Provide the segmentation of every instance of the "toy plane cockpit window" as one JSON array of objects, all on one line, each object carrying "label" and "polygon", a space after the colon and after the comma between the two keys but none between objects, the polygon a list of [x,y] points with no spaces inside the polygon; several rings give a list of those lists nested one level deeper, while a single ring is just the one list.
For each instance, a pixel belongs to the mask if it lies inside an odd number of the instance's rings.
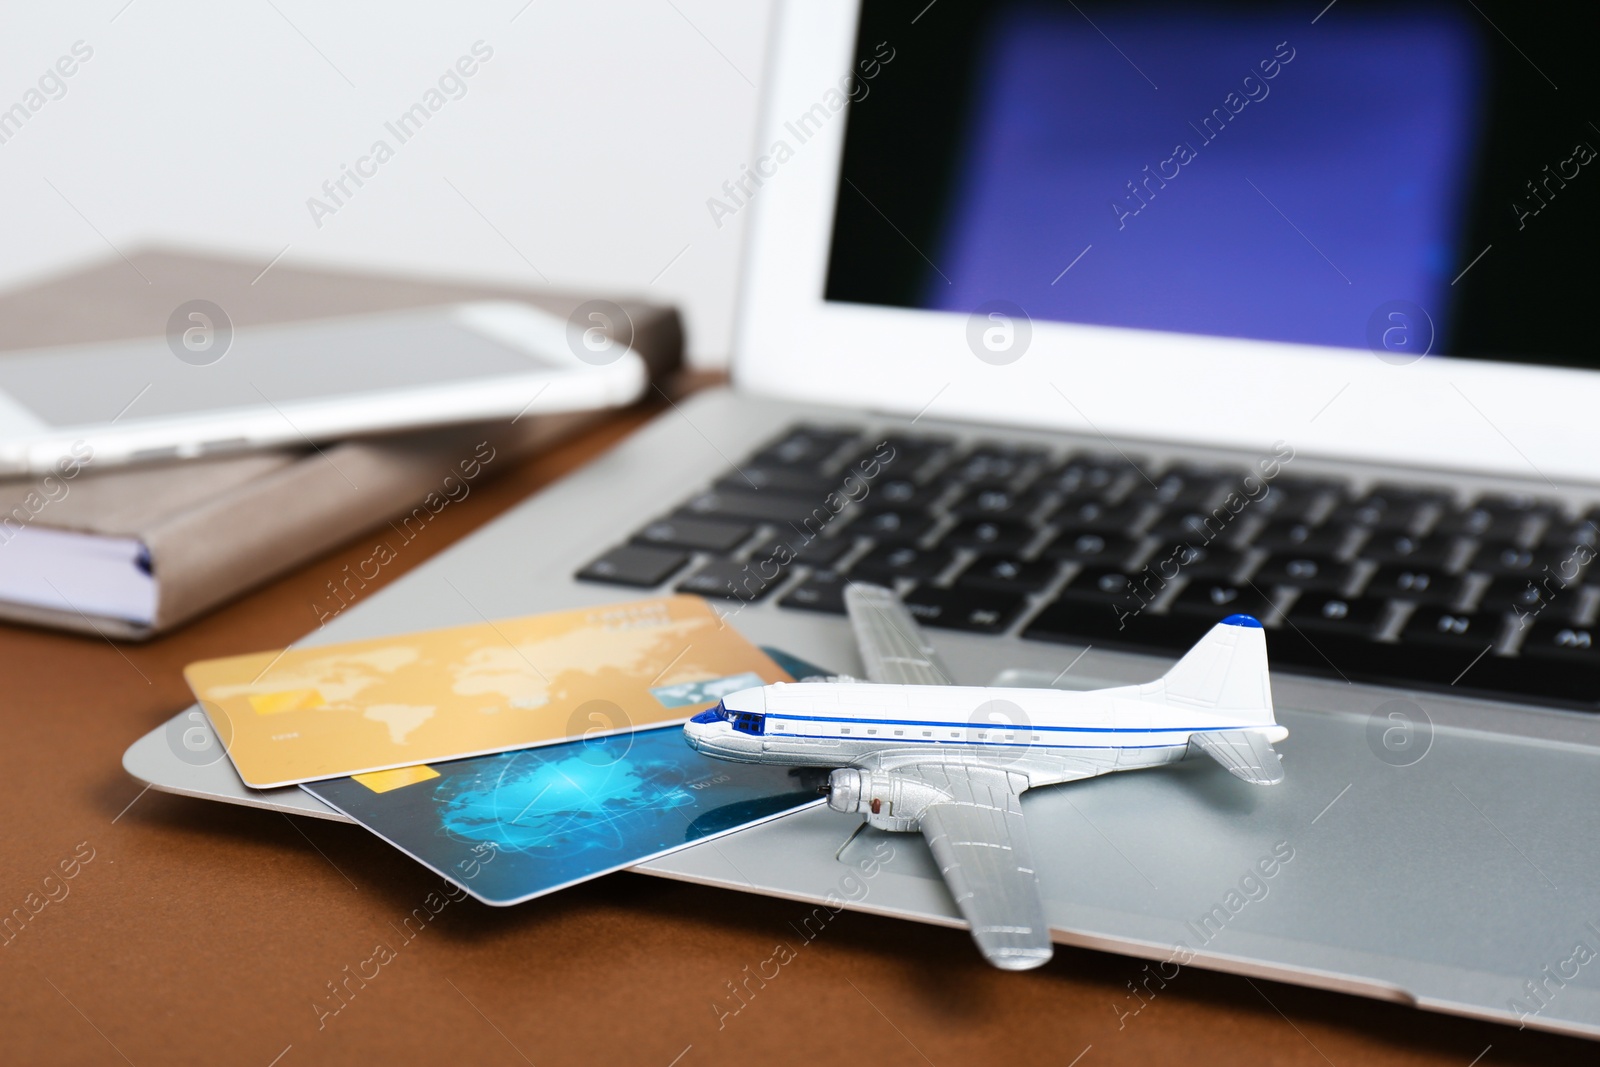
[{"label": "toy plane cockpit window", "polygon": [[705,724],[728,719],[728,714],[720,701],[718,704],[693,716],[690,722]]},{"label": "toy plane cockpit window", "polygon": [[751,713],[737,713],[732,716],[733,727],[735,731],[759,736],[764,734],[765,716],[761,714]]}]

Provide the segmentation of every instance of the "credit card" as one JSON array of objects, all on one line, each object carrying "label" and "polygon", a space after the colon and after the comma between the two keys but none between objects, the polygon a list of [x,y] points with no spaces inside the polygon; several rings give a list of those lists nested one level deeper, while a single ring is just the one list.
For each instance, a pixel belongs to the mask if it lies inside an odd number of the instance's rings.
[{"label": "credit card", "polygon": [[303,790],[359,823],[486,904],[511,905],[820,803],[828,770],[733,764],[703,756],[688,746],[678,725],[492,755],[302,784]]},{"label": "credit card", "polygon": [[190,664],[184,674],[244,783],[260,789],[623,732],[686,719],[732,691],[790,679],[776,663],[732,629],[699,597],[675,596],[318,647],[231,657]]}]

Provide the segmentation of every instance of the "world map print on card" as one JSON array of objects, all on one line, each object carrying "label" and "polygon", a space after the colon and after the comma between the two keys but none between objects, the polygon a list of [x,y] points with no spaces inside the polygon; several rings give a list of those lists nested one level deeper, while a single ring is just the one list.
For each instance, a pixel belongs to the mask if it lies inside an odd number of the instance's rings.
[{"label": "world map print on card", "polygon": [[790,679],[775,662],[731,628],[699,597],[675,596],[282,652],[266,652],[193,663],[184,674],[247,786],[266,788],[612,734],[681,721],[709,706],[728,691]]}]

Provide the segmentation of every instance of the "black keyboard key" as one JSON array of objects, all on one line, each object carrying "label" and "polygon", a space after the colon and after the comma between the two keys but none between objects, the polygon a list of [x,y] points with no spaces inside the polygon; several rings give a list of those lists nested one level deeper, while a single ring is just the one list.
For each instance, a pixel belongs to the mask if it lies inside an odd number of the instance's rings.
[{"label": "black keyboard key", "polygon": [[[1257,489],[1251,508],[1271,515],[1275,521],[1287,523],[1317,523],[1330,509],[1345,500],[1344,488],[1339,483],[1313,479],[1295,479],[1280,477],[1267,483],[1265,493]],[[1229,488],[1249,498],[1248,487],[1234,482]]]},{"label": "black keyboard key", "polygon": [[1039,512],[1044,504],[1044,497],[1036,491],[1017,491],[999,487],[975,487],[967,491],[950,505],[950,510],[957,515],[970,518],[1011,521],[1024,521]]},{"label": "black keyboard key", "polygon": [[1043,450],[1000,446],[980,446],[951,464],[942,475],[942,480],[959,482],[969,486],[1002,487],[1018,482],[1026,475],[1030,475],[1042,465],[1048,455]]},{"label": "black keyboard key", "polygon": [[1445,508],[1453,507],[1457,498],[1453,490],[1440,486],[1421,486],[1392,483],[1377,483],[1370,488],[1364,499],[1374,501],[1384,501],[1390,506],[1402,504],[1412,506],[1422,505]]},{"label": "black keyboard key", "polygon": [[954,449],[954,439],[940,436],[892,436],[873,440],[852,457],[848,465],[855,469],[872,469],[871,464],[876,463],[882,475],[897,478],[916,478],[924,475],[925,470],[943,464]]},{"label": "black keyboard key", "polygon": [[1455,543],[1454,537],[1441,534],[1422,536],[1390,531],[1377,531],[1356,551],[1359,558],[1383,564],[1402,563],[1440,568],[1447,562]]},{"label": "black keyboard key", "polygon": [[1548,574],[1555,581],[1569,585],[1576,584],[1594,562],[1600,550],[1594,547],[1579,544],[1568,546],[1558,552],[1542,546],[1538,554],[1548,569],[1540,575]]},{"label": "black keyboard key", "polygon": [[1126,476],[1134,472],[1135,468],[1129,460],[1119,456],[1084,455],[1071,458],[1039,479],[1035,484],[1035,488],[1048,489],[1069,496],[1107,494]]},{"label": "black keyboard key", "polygon": [[1126,495],[1124,503],[1156,506],[1168,512],[1180,513],[1192,511],[1209,512],[1220,503],[1222,492],[1214,483],[1190,486],[1176,492],[1166,492],[1158,481],[1157,487],[1153,487],[1141,481],[1135,484]]},{"label": "black keyboard key", "polygon": [[629,545],[614,548],[592,562],[577,573],[576,577],[582,580],[643,588],[653,588],[662,584],[689,562],[690,554],[682,551]]},{"label": "black keyboard key", "polygon": [[858,438],[858,431],[845,429],[802,425],[792,428],[779,438],[762,447],[750,459],[752,465],[800,466],[815,470],[847,442]]},{"label": "black keyboard key", "polygon": [[1563,548],[1579,545],[1594,547],[1600,544],[1600,508],[1592,508],[1575,520],[1565,518],[1558,514],[1552,516],[1541,537],[1541,543],[1552,547]]},{"label": "black keyboard key", "polygon": [[1437,533],[1454,536],[1500,540],[1517,540],[1528,526],[1532,514],[1515,511],[1503,511],[1485,507],[1474,506],[1452,512],[1441,517],[1434,529]]},{"label": "black keyboard key", "polygon": [[[1493,514],[1479,509],[1456,507],[1442,513],[1433,527],[1433,531],[1451,536],[1478,538],[1489,534],[1495,518]],[[1523,521],[1518,517],[1511,528],[1494,531],[1494,535],[1503,538],[1514,538]]]},{"label": "black keyboard key", "polygon": [[1569,619],[1574,615],[1579,603],[1578,589],[1565,587],[1555,580],[1530,579],[1520,576],[1508,575],[1494,578],[1479,599],[1479,609],[1500,612],[1510,611],[1518,616],[1531,615],[1547,615],[1551,618]]},{"label": "black keyboard key", "polygon": [[1033,540],[1037,532],[1035,528],[1025,523],[1013,521],[978,519],[969,519],[961,522],[947,532],[940,540],[941,545],[948,548],[967,547],[996,552],[1017,552]]},{"label": "black keyboard key", "polygon": [[1316,524],[1328,510],[1320,496],[1304,494],[1293,496],[1270,486],[1266,493],[1259,496],[1248,508],[1250,514],[1263,513],[1280,522]]},{"label": "black keyboard key", "polygon": [[1558,520],[1550,524],[1540,538],[1540,548],[1548,555],[1564,558],[1575,555],[1582,561],[1592,560],[1596,548],[1600,543],[1600,524],[1592,519],[1576,521]]},{"label": "black keyboard key", "polygon": [[703,551],[726,554],[750,538],[755,529],[751,525],[672,517],[650,523],[632,536],[636,544]]},{"label": "black keyboard key", "polygon": [[1539,620],[1534,623],[1521,641],[1521,656],[1539,659],[1553,659],[1585,664],[1596,670],[1597,685],[1600,685],[1600,628],[1576,625],[1555,620]]},{"label": "black keyboard key", "polygon": [[1118,614],[1140,614],[1162,595],[1171,583],[1147,568],[1132,572],[1103,568],[1085,568],[1076,573],[1060,592],[1060,599],[1110,605]]},{"label": "black keyboard key", "polygon": [[1166,467],[1156,480],[1158,484],[1170,479],[1182,479],[1186,486],[1203,483],[1217,484],[1236,476],[1237,470],[1226,467],[1180,462],[1175,462]]},{"label": "black keyboard key", "polygon": [[719,517],[726,520],[740,520],[798,527],[810,520],[814,523],[826,523],[834,517],[835,511],[828,508],[822,495],[806,498],[759,491],[713,490],[693,496],[680,510],[679,515],[692,518],[706,518]]},{"label": "black keyboard key", "polygon": [[1327,522],[1338,525],[1354,524],[1384,530],[1408,530],[1416,525],[1436,508],[1441,498],[1436,493],[1398,488],[1380,488],[1355,501],[1342,505],[1335,509]]},{"label": "black keyboard key", "polygon": [[1327,495],[1339,500],[1348,495],[1348,483],[1336,478],[1309,476],[1296,476],[1281,473],[1267,482],[1270,487],[1297,495]]},{"label": "black keyboard key", "polygon": [[764,541],[749,553],[749,560],[754,561],[771,560],[780,567],[799,564],[821,568],[830,568],[854,547],[854,541],[847,539],[814,537],[807,539],[799,534],[787,536],[780,536]]},{"label": "black keyboard key", "polygon": [[1275,553],[1305,553],[1321,555],[1335,555],[1350,538],[1346,527],[1337,525],[1313,526],[1305,523],[1286,520],[1275,520],[1266,524],[1251,541],[1251,545]]},{"label": "black keyboard key", "polygon": [[675,588],[679,592],[705,597],[745,601],[759,600],[768,594],[774,586],[782,580],[782,572],[769,578],[762,573],[772,568],[762,568],[758,562],[741,563],[736,561],[713,560],[678,583]]},{"label": "black keyboard key", "polygon": [[1019,615],[1025,603],[1022,595],[965,588],[940,588],[920,585],[904,598],[905,607],[920,623],[937,627],[989,634],[1002,633]]},{"label": "black keyboard key", "polygon": [[1062,598],[1049,605],[1030,622],[1022,636],[1028,639],[1150,652],[1178,653],[1185,651],[1208,632],[1225,615],[1158,615],[1146,610],[1134,611],[1112,602]]},{"label": "black keyboard key", "polygon": [[[979,518],[1022,518],[1039,505],[1039,497],[1030,493],[1016,491],[1001,487],[975,486],[964,490],[949,506],[949,510],[956,515]],[[1028,510],[1022,510],[1023,505],[1029,505]]]},{"label": "black keyboard key", "polygon": [[843,481],[843,476],[825,474],[802,467],[790,467],[772,464],[746,464],[714,482],[714,489],[738,492],[762,491],[780,494],[820,499],[830,492],[838,489]]},{"label": "black keyboard key", "polygon": [[1126,561],[1137,544],[1133,538],[1116,533],[1068,532],[1057,537],[1044,547],[1042,555],[1052,560],[1068,560],[1085,563],[1116,565]]},{"label": "black keyboard key", "polygon": [[1143,504],[1133,503],[1109,505],[1096,499],[1067,504],[1054,513],[1051,520],[1056,527],[1068,532],[1125,533],[1137,526],[1143,518],[1146,508]]},{"label": "black keyboard key", "polygon": [[[1358,500],[1348,501],[1334,510],[1327,520],[1331,524],[1337,526],[1357,525],[1367,527],[1377,526],[1390,515],[1390,507],[1387,501],[1364,498]],[[1401,520],[1394,524],[1397,528],[1404,528],[1415,513],[1406,509]]]},{"label": "black keyboard key", "polygon": [[896,578],[902,577],[922,580],[932,578],[948,567],[954,558],[950,552],[938,549],[925,551],[905,544],[888,544],[875,547],[852,566],[850,571],[852,578],[888,585]]},{"label": "black keyboard key", "polygon": [[1307,594],[1300,597],[1285,617],[1289,623],[1306,631],[1338,633],[1354,637],[1374,638],[1377,634],[1379,625],[1383,622],[1388,606],[1386,601],[1368,598],[1348,598],[1332,595]]},{"label": "black keyboard key", "polygon": [[1562,514],[1562,506],[1559,501],[1522,494],[1488,494],[1475,501],[1468,510],[1485,511],[1498,516],[1519,516],[1544,522]]},{"label": "black keyboard key", "polygon": [[1257,588],[1247,584],[1195,582],[1186,586],[1169,607],[1170,613],[1204,617],[1216,622],[1230,614],[1243,613],[1264,620],[1274,612],[1275,606],[1268,590]]},{"label": "black keyboard key", "polygon": [[1271,585],[1291,586],[1308,591],[1335,591],[1343,589],[1349,582],[1353,571],[1352,566],[1324,556],[1306,555],[1283,555],[1271,557],[1264,561],[1251,579],[1255,585],[1264,588]]},{"label": "black keyboard key", "polygon": [[1046,488],[1036,483],[1029,491],[1040,496],[1050,498],[1052,513],[1065,513],[1084,504],[1099,504],[1102,508],[1111,506],[1113,496],[1112,492],[1095,489],[1083,489],[1072,492]]},{"label": "black keyboard key", "polygon": [[1193,580],[1227,580],[1235,576],[1240,569],[1244,558],[1241,552],[1213,545],[1197,545],[1187,542],[1175,542],[1160,546],[1146,557],[1145,568],[1171,581],[1181,574]]},{"label": "black keyboard key", "polygon": [[1562,562],[1562,557],[1556,557],[1538,548],[1524,548],[1514,543],[1499,541],[1482,543],[1468,560],[1467,569],[1474,572],[1496,575],[1542,577],[1554,572]]},{"label": "black keyboard key", "polygon": [[1007,555],[991,555],[977,558],[955,581],[958,586],[1006,592],[1029,593],[1045,588],[1058,572],[1058,566],[1053,562],[1041,560],[1030,561]]},{"label": "black keyboard key", "polygon": [[1225,471],[1197,468],[1180,465],[1171,468],[1151,481],[1140,479],[1134,483],[1128,494],[1128,500],[1158,505],[1170,512],[1193,510],[1208,510],[1224,496]]},{"label": "black keyboard key", "polygon": [[845,611],[843,592],[849,580],[836,572],[824,570],[814,572],[778,601],[779,607],[843,615]]},{"label": "black keyboard key", "polygon": [[1162,514],[1146,529],[1147,535],[1162,539],[1179,540],[1202,544],[1218,540],[1230,540],[1235,528],[1234,523],[1240,517],[1222,508],[1209,511],[1175,511]]},{"label": "black keyboard key", "polygon": [[875,512],[888,510],[925,511],[946,492],[943,486],[924,486],[909,478],[894,477],[871,483],[867,493],[859,498],[856,506],[867,512]]},{"label": "black keyboard key", "polygon": [[1443,605],[1453,604],[1460,599],[1464,586],[1463,580],[1448,574],[1439,569],[1401,564],[1393,564],[1378,568],[1367,584],[1365,593],[1368,597],[1405,599],[1423,603]]},{"label": "black keyboard key", "polygon": [[1547,578],[1553,582],[1566,585],[1574,585],[1579,581],[1596,558],[1597,550],[1588,546],[1576,545],[1560,552],[1553,552],[1543,548],[1537,555],[1541,562],[1540,580]]},{"label": "black keyboard key", "polygon": [[1483,612],[1461,612],[1430,606],[1422,606],[1417,609],[1406,623],[1400,636],[1401,644],[1415,644],[1438,645],[1468,649],[1484,649],[1497,642],[1504,628],[1504,615],[1501,611]]},{"label": "black keyboard key", "polygon": [[1112,568],[1087,567],[1080,570],[1065,584],[1059,595],[1064,598],[1102,603],[1120,603],[1126,611],[1142,608],[1165,587],[1166,582],[1154,575],[1141,572],[1132,573]]},{"label": "black keyboard key", "polygon": [[852,533],[861,536],[867,536],[883,542],[912,542],[920,539],[932,529],[936,521],[933,517],[913,511],[890,509],[868,514],[852,526]]},{"label": "black keyboard key", "polygon": [[1486,494],[1474,502],[1472,506],[1499,513],[1510,513],[1546,516],[1559,513],[1561,506],[1559,502],[1550,499],[1537,497],[1525,494]]}]

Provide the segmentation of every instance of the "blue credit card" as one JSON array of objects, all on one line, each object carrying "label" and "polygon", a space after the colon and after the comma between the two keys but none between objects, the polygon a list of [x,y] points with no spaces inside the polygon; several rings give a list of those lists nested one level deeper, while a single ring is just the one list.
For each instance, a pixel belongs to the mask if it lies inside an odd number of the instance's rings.
[{"label": "blue credit card", "polygon": [[[305,783],[301,788],[345,814],[482,901],[494,905],[514,904],[823,802],[819,791],[828,771],[728,763],[698,754],[685,743],[681,726],[671,726],[360,776]],[[820,670],[786,656],[779,663],[798,676],[822,674]]]}]

